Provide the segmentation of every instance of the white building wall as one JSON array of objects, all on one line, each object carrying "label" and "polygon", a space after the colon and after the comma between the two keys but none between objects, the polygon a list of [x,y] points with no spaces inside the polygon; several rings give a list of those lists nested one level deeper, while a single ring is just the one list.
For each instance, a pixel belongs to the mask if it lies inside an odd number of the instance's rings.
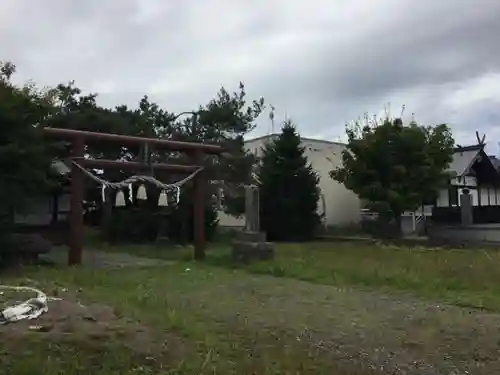
[{"label": "white building wall", "polygon": [[219,226],[226,227],[243,227],[245,224],[245,219],[244,215],[237,217],[229,215],[222,211],[218,211]]},{"label": "white building wall", "polygon": [[[245,219],[244,215],[239,216],[241,217],[236,217],[229,215],[222,211],[219,211],[218,215],[219,221],[219,225],[225,227],[243,227],[245,224]],[[259,137],[245,142],[245,146],[248,151],[252,153],[258,157],[262,155],[261,150],[263,148],[266,141],[269,141],[270,137]]]},{"label": "white building wall", "polygon": [[438,193],[438,195],[436,203],[437,207],[445,207],[449,206],[449,202],[448,191],[447,189],[440,189]]},{"label": "white building wall", "polygon": [[[447,189],[441,189],[437,200],[437,207],[449,207],[449,193]],[[473,206],[477,206],[479,201],[478,198],[478,190],[474,189],[469,189],[469,194],[470,194],[472,198],[472,202]],[[458,191],[458,198],[463,192],[463,188],[459,188]],[[460,206],[459,202],[458,200],[458,204],[452,205],[453,206]]]},{"label": "white building wall", "polygon": [[[341,153],[345,146],[344,144],[312,139],[302,138],[302,143],[305,148],[305,155],[320,178],[319,187],[323,196],[318,203],[318,213],[325,213],[325,223],[328,225],[342,225],[359,222],[361,218],[360,213],[361,204],[357,195],[345,188],[344,185],[337,182],[330,178],[329,171],[341,165]],[[246,142],[246,148],[251,152],[261,157],[261,149],[270,138],[268,137],[262,137]],[[236,218],[221,212],[219,215],[219,224],[222,226],[244,226],[244,217]]]},{"label": "white building wall", "polygon": [[[496,189],[492,186],[481,185],[475,189],[469,189],[469,193],[471,194],[472,198],[472,202],[475,207],[479,205],[484,206],[493,205],[491,206],[500,205],[500,189]],[[448,189],[443,189],[439,192],[439,196],[437,202],[438,207],[449,207]],[[469,186],[478,186],[475,177],[471,176],[466,176],[465,179],[465,184]],[[451,179],[451,184],[455,186],[464,186],[464,180]],[[458,194],[459,196],[463,193],[463,188],[458,187]]]},{"label": "white building wall", "polygon": [[[342,162],[341,155],[346,146],[342,144],[323,141],[306,140],[302,143],[306,147],[305,154],[320,178],[319,187],[324,197],[326,210],[325,215],[325,223],[328,225],[342,225],[359,222],[361,218],[361,202],[357,195],[350,190],[346,189],[344,185],[333,180],[329,175],[330,171],[340,166]],[[321,207],[321,199],[319,203]],[[320,208],[319,212],[323,211]]]},{"label": "white building wall", "polygon": [[480,200],[481,206],[500,206],[500,189],[493,186],[480,186],[478,189],[478,194],[479,194],[481,198]]}]

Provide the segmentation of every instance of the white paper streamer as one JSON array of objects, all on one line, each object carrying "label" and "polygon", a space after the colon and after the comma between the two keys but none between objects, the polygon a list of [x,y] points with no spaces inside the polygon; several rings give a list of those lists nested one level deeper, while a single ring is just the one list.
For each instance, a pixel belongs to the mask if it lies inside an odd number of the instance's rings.
[{"label": "white paper streamer", "polygon": [[59,298],[47,297],[45,293],[37,289],[29,287],[0,285],[0,290],[3,289],[13,290],[18,292],[23,291],[35,292],[37,296],[17,305],[11,306],[6,308],[0,312],[0,325],[16,322],[20,320],[27,319],[29,320],[37,318],[44,313],[48,312],[48,300],[59,300]]}]

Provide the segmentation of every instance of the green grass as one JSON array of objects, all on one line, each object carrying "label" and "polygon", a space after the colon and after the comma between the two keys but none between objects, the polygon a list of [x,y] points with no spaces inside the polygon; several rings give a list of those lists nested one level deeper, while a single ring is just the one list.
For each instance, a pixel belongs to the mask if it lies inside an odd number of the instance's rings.
[{"label": "green grass", "polygon": [[116,342],[100,342],[96,340],[92,341],[62,337],[57,340],[47,340],[40,336],[31,336],[15,344],[11,342],[6,346],[6,350],[0,358],[0,363],[5,374],[27,375],[38,374],[114,374],[143,374],[152,373],[153,367],[148,365],[146,360]]},{"label": "green grass", "polygon": [[[458,305],[500,311],[500,252],[495,250],[471,249],[466,250],[434,249],[419,247],[402,247],[386,245],[376,245],[358,242],[347,242],[329,243],[288,244],[276,244],[276,253],[273,261],[255,263],[248,266],[238,266],[248,272],[297,279],[321,284],[345,286],[353,285],[365,288],[408,292],[421,297],[443,301]],[[147,257],[185,260],[191,258],[192,248],[163,248],[159,246],[130,246],[103,246],[104,251],[122,251]],[[214,245],[207,251],[208,255],[207,263],[225,267],[236,267],[230,260],[230,249],[228,245]]]},{"label": "green grass", "polygon": [[[425,304],[416,310],[412,302],[405,308],[406,296],[399,296],[395,291],[459,305],[500,310],[500,253],[489,250],[434,250],[342,242],[342,243],[277,244],[275,260],[236,267],[229,261],[229,247],[225,245],[210,247],[206,263],[187,262],[193,252],[191,248],[155,246],[94,246],[108,252],[127,252],[139,256],[176,260],[174,264],[156,267],[108,269],[41,267],[25,269],[22,276],[3,276],[2,283],[37,286],[50,293],[57,289],[64,300],[110,306],[116,317],[105,322],[116,328],[105,328],[101,334],[91,333],[79,320],[70,334],[26,332],[11,334],[3,327],[0,342],[0,366],[4,373],[24,375],[83,374],[311,374],[362,375],[378,374],[355,360],[335,357],[333,349],[319,350],[315,342],[326,342],[334,334],[350,348],[383,346],[396,352],[404,340],[417,357],[437,355],[443,351],[460,363],[470,357],[471,345],[481,340],[481,358],[493,358],[498,349],[497,340],[478,336],[477,321],[472,317],[465,323],[462,311],[429,313]],[[379,296],[354,292],[359,288],[377,290],[392,294],[391,300],[380,303]],[[298,339],[305,331],[317,336],[312,342]],[[497,321],[487,321],[482,325],[495,329]],[[354,291],[325,286],[355,287]],[[364,339],[360,341],[358,327],[362,327]],[[407,323],[403,320],[416,314],[415,318]],[[463,332],[455,338],[457,326]],[[137,323],[146,330],[135,330]],[[378,306],[370,310],[365,306]],[[453,351],[445,352],[450,345]]]},{"label": "green grass", "polygon": [[[36,286],[48,292],[57,290],[64,300],[78,299],[86,304],[91,302],[111,306],[119,322],[120,331],[126,330],[128,322],[139,322],[151,331],[145,343],[133,335],[128,337],[106,330],[96,337],[77,325],[71,333],[55,335],[30,332],[14,335],[3,328],[0,351],[0,366],[5,374],[27,375],[84,374],[102,375],[117,374],[309,374],[352,374],[365,375],[374,373],[349,364],[338,365],[297,339],[293,329],[288,333],[272,321],[281,316],[280,310],[262,315],[257,299],[242,295],[241,290],[247,284],[237,284],[241,279],[239,272],[200,265],[179,263],[171,266],[114,270],[100,270],[85,268],[34,268],[26,270],[26,276],[2,278],[2,283]],[[259,278],[248,281],[257,284],[273,294],[272,289],[282,290],[283,285],[274,283],[272,278],[263,281]],[[246,322],[239,314],[255,314],[256,318],[270,322],[257,325]],[[139,350],[146,347],[148,343],[153,348],[144,353]],[[266,293],[262,298],[270,297]],[[19,327],[14,324],[8,327]]]},{"label": "green grass", "polygon": [[276,258],[273,262],[256,263],[248,267],[249,272],[269,274],[282,277],[289,277],[318,283],[336,285],[353,285],[390,291],[401,291],[410,292],[421,297],[443,301],[459,305],[496,310],[500,310],[500,252],[491,250],[460,250],[416,248],[342,242],[337,244],[323,243],[300,245],[282,245],[277,247]]}]

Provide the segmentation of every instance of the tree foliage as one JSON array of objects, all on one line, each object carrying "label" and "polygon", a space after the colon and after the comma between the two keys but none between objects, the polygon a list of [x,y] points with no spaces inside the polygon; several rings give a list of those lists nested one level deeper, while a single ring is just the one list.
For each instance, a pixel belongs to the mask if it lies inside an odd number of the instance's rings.
[{"label": "tree foliage", "polygon": [[267,234],[269,239],[273,241],[296,240],[308,240],[313,238],[316,229],[321,220],[317,212],[317,208],[319,197],[319,191],[318,186],[319,178],[312,168],[304,154],[305,149],[301,145],[301,141],[292,122],[286,122],[282,128],[282,132],[277,139],[267,144],[263,150],[263,155],[257,172],[260,191],[260,219],[261,227]]},{"label": "tree foliage", "polygon": [[[264,102],[262,98],[247,103],[244,85],[240,83],[239,90],[231,94],[222,86],[216,97],[203,106],[187,112],[188,116],[180,117],[163,109],[157,104],[151,101],[147,95],[141,98],[136,109],[121,105],[112,109],[100,107],[96,102],[97,94],[83,95],[80,89],[71,82],[65,85],[60,84],[50,92],[55,111],[50,120],[50,126],[82,130],[113,133],[136,136],[144,136],[183,141],[215,143],[222,144],[226,151],[224,159],[207,155],[204,166],[211,170],[211,179],[225,181],[227,212],[235,214],[241,213],[240,205],[236,204],[235,192],[239,192],[242,186],[251,181],[251,169],[254,163],[253,156],[244,149],[243,136],[254,129],[256,119],[264,109]],[[135,160],[142,159],[144,149],[140,146],[126,146],[110,143],[87,144],[86,151],[90,157],[97,158]],[[189,155],[150,149],[152,162],[161,162],[190,163]],[[122,179],[130,175],[118,170],[105,170],[104,178],[115,180]],[[181,176],[161,175],[162,180],[169,182],[180,179]]]},{"label": "tree foliage", "polygon": [[347,147],[342,153],[343,165],[330,173],[333,179],[344,184],[348,188],[367,201],[372,209],[391,219],[399,220],[403,211],[412,211],[423,204],[424,199],[436,197],[438,188],[446,185],[448,177],[446,170],[452,160],[454,141],[450,130],[446,124],[426,127],[411,123],[405,127],[399,118],[393,121],[386,120],[383,124],[373,127],[366,126],[362,128],[358,124],[354,127],[347,129],[348,141]]},{"label": "tree foliage", "polygon": [[[265,107],[263,99],[248,101],[243,83],[232,93],[222,87],[216,96],[206,104],[187,112],[188,116],[180,117],[173,113],[163,109],[146,95],[139,100],[136,106],[119,105],[113,108],[100,106],[97,93],[85,93],[73,82],[61,83],[49,88],[39,89],[31,82],[20,87],[13,84],[10,79],[16,68],[12,63],[1,63],[0,118],[3,127],[0,131],[0,162],[4,172],[0,186],[2,197],[16,194],[16,205],[20,205],[25,198],[41,191],[46,177],[47,168],[54,155],[63,158],[69,156],[69,147],[46,147],[54,145],[60,146],[60,141],[50,143],[41,139],[41,128],[47,126],[70,129],[177,140],[216,143],[222,144],[227,151],[222,159],[207,155],[203,165],[210,172],[208,178],[212,180],[222,180],[227,191],[226,210],[230,213],[241,214],[241,187],[251,181],[251,171],[254,161],[253,156],[244,150],[243,136],[255,127],[255,121]],[[97,142],[84,145],[87,157],[120,160],[141,160],[145,158],[154,162],[190,163],[189,155],[146,148],[142,145],[134,146]],[[104,178],[111,181],[121,180],[130,176],[131,172],[112,169],[104,171]],[[96,194],[96,185],[86,179],[86,200],[95,200],[99,206],[100,194]],[[156,177],[166,183],[180,180],[186,176],[157,173]],[[148,197],[152,203],[148,209],[157,210],[157,191],[148,188]],[[209,187],[206,191],[208,199],[214,191]],[[187,186],[186,193],[191,189]]]},{"label": "tree foliage", "polygon": [[11,81],[11,77],[15,70],[15,66],[10,63],[0,64],[0,198],[0,214],[2,218],[2,229],[12,223],[14,211],[22,209],[29,199],[45,193],[44,188],[50,187],[51,177],[51,157],[50,150],[43,141],[41,131],[41,125],[49,115],[51,108],[45,97],[45,92],[39,91],[32,85],[17,88]]}]

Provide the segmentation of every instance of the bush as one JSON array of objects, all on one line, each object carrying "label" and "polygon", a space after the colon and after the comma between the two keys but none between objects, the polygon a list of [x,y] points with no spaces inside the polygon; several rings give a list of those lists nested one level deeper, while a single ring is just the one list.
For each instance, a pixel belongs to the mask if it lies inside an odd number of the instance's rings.
[{"label": "bush", "polygon": [[[171,215],[166,218],[166,234],[172,242],[181,243],[185,241],[192,242],[194,237],[193,227],[194,223],[194,217],[193,212],[194,208],[191,201],[184,200]],[[210,205],[205,206],[205,235],[207,240],[210,241],[214,238],[218,224],[217,211]],[[183,225],[183,217],[185,214],[186,220],[184,227]]]},{"label": "bush", "polygon": [[51,108],[43,94],[30,85],[18,87],[13,84],[10,79],[15,70],[14,64],[0,62],[0,205],[0,257],[4,259],[12,256],[9,252],[12,232],[14,224],[14,212],[19,212],[29,204],[31,199],[44,193],[50,185],[52,156],[43,136],[40,126],[50,113]]},{"label": "bush", "polygon": [[28,264],[35,262],[40,254],[46,254],[50,252],[52,248],[52,243],[38,234],[26,233],[11,234],[9,238],[4,238],[3,244],[5,250],[0,253],[0,263],[4,265],[17,264],[21,263]]},{"label": "bush", "polygon": [[370,220],[362,220],[361,225],[363,232],[368,234],[376,238],[382,239],[386,239],[398,237],[400,233],[400,231],[397,226],[397,222],[393,220],[387,220],[382,217],[378,217]]},{"label": "bush", "polygon": [[156,240],[158,234],[159,222],[157,215],[151,210],[145,207],[126,207],[122,208],[117,208],[113,209],[111,217],[103,227],[103,236],[105,240],[111,243],[139,243],[152,242]]}]

